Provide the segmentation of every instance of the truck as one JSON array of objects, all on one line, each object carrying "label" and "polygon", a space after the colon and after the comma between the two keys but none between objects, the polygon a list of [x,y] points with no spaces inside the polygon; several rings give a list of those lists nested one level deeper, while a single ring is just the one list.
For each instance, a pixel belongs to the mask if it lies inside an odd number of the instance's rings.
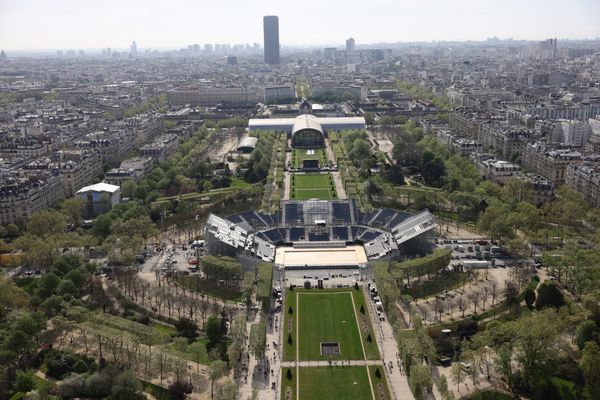
[{"label": "truck", "polygon": [[466,270],[477,269],[485,269],[490,267],[491,265],[490,261],[484,260],[463,260],[463,267],[466,272]]}]

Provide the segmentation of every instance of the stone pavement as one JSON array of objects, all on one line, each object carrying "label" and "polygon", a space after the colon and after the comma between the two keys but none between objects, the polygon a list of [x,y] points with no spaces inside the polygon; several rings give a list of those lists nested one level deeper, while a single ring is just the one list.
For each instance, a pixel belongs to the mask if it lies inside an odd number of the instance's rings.
[{"label": "stone pavement", "polygon": [[[245,374],[239,379],[238,388],[238,399],[244,400],[251,399],[253,392],[256,392],[258,400],[276,400],[279,396],[279,383],[281,367],[280,363],[279,340],[279,323],[282,313],[268,314],[266,344],[265,359],[260,362],[248,352],[248,342],[241,360],[245,360]],[[253,321],[247,321],[247,335],[249,338],[251,325],[260,321],[261,315],[260,312]],[[274,321],[277,316],[277,323]],[[277,344],[276,348],[273,343]]]},{"label": "stone pavement", "polygon": [[393,399],[400,400],[414,400],[414,397],[409,387],[407,377],[403,371],[399,357],[399,352],[392,328],[387,319],[381,322],[377,316],[377,309],[372,299],[364,286],[362,286],[365,293],[374,330],[376,335],[382,361],[385,365],[384,369],[391,393]]}]

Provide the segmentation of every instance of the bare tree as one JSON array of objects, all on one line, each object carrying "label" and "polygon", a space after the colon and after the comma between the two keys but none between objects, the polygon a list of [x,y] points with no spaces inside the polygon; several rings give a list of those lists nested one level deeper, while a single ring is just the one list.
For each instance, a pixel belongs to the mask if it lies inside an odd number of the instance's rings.
[{"label": "bare tree", "polygon": [[485,310],[485,306],[488,298],[490,289],[488,284],[484,284],[482,288],[481,298],[482,302],[482,309]]},{"label": "bare tree", "polygon": [[455,299],[447,298],[446,304],[450,315],[451,320],[453,317],[453,312],[456,305],[456,302],[453,300]]},{"label": "bare tree", "polygon": [[491,302],[492,300],[491,306],[494,307],[495,301],[499,293],[499,285],[497,280],[492,278],[489,282],[489,289],[491,297]]},{"label": "bare tree", "polygon": [[206,296],[202,294],[199,305],[200,310],[203,324],[204,326],[208,312],[209,306],[209,302]]},{"label": "bare tree", "polygon": [[154,357],[155,361],[155,365],[159,373],[160,380],[161,386],[162,384],[163,378],[164,376],[167,372],[169,368],[169,357],[165,354],[161,352],[157,352]]},{"label": "bare tree", "polygon": [[463,320],[465,317],[465,312],[467,308],[468,304],[464,296],[459,296],[457,299],[457,305],[462,314]]},{"label": "bare tree", "polygon": [[477,309],[480,299],[481,294],[476,290],[475,290],[468,294],[468,298],[471,303],[473,304],[474,310],[474,314],[478,313],[477,312]]},{"label": "bare tree", "polygon": [[443,301],[439,299],[436,299],[434,303],[434,311],[437,315],[438,313],[438,321],[441,322],[442,315],[445,309],[445,305]]}]

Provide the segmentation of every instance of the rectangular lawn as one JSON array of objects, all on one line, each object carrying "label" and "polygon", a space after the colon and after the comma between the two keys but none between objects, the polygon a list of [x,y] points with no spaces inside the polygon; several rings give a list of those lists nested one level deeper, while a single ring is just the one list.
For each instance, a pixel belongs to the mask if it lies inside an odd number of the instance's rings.
[{"label": "rectangular lawn", "polygon": [[[361,340],[355,314],[351,291],[344,292],[297,292],[298,300],[297,308],[299,328],[295,335],[299,346],[299,360],[324,360],[331,359],[350,360],[365,359],[361,344]],[[340,355],[335,356],[327,355],[321,355],[321,342],[339,342]]]},{"label": "rectangular lawn", "polygon": [[300,400],[327,400],[331,399],[342,400],[362,400],[373,399],[373,397],[368,377],[367,367],[363,366],[357,366],[353,367],[335,367],[299,368],[299,381],[300,387],[299,394]]},{"label": "rectangular lawn", "polygon": [[332,179],[330,174],[295,174],[293,177],[290,196],[291,199],[304,200],[313,198],[324,199],[329,199],[336,198],[336,195]]},{"label": "rectangular lawn", "polygon": [[327,161],[325,153],[325,150],[321,148],[322,149],[294,149],[292,154],[293,160],[293,168],[301,168],[303,165],[303,160],[307,159],[310,160],[319,160],[319,165],[323,166],[327,165]]}]

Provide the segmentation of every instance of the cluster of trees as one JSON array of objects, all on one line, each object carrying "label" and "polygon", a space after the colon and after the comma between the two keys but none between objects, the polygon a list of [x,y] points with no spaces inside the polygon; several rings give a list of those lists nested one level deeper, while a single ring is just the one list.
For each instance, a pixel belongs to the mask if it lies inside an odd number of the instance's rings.
[{"label": "cluster of trees", "polygon": [[152,202],[162,195],[169,196],[198,191],[202,192],[209,189],[210,179],[215,168],[204,155],[209,143],[214,136],[214,131],[210,131],[205,125],[194,132],[191,138],[179,145],[174,155],[162,161],[146,175],[139,184],[129,183],[123,190],[123,195],[135,198],[143,202]]},{"label": "cluster of trees", "polygon": [[107,366],[101,370],[91,374],[87,374],[77,373],[70,376],[59,384],[57,390],[57,394],[62,398],[105,398],[111,400],[143,400],[147,397],[143,394],[141,382],[130,371],[122,371],[118,368],[111,366]]},{"label": "cluster of trees", "polygon": [[24,264],[44,270],[49,268],[59,256],[61,248],[70,247],[78,247],[93,243],[93,239],[81,236],[78,231],[67,231],[69,224],[69,218],[65,213],[50,209],[42,211],[31,216],[27,223],[25,233],[13,241],[14,247],[23,250],[25,253],[23,260]]},{"label": "cluster of trees", "polygon": [[81,259],[76,256],[60,256],[53,264],[47,273],[43,274],[39,280],[34,280],[31,288],[32,292],[32,296],[29,303],[34,306],[40,306],[44,308],[47,316],[51,317],[57,314],[69,304],[78,304],[77,300],[89,290],[88,283],[92,273],[95,269],[95,265],[88,264],[84,265]]},{"label": "cluster of trees", "polygon": [[[513,392],[534,395],[534,398],[546,398],[550,377],[554,376],[559,370],[561,363],[571,363],[566,349],[565,334],[568,327],[566,311],[548,308],[543,310],[522,316],[514,321],[492,324],[483,332],[479,333],[473,337],[471,342],[463,353],[462,358],[471,364],[472,377],[477,385],[477,376],[482,370],[488,378],[493,370],[503,377]],[[600,358],[595,363],[600,367]]]},{"label": "cluster of trees", "polygon": [[154,111],[163,112],[167,111],[167,103],[166,94],[159,94],[151,97],[136,106],[129,107],[124,113],[124,117],[127,118],[150,111]]},{"label": "cluster of trees", "polygon": [[389,268],[390,272],[398,282],[398,286],[410,286],[411,282],[411,277],[416,277],[419,283],[421,283],[421,277],[427,274],[428,280],[431,274],[437,274],[448,266],[452,255],[452,250],[449,248],[440,248],[423,257],[398,263],[392,263]]},{"label": "cluster of trees", "polygon": [[46,319],[43,313],[21,310],[16,313],[10,313],[3,318],[0,324],[0,372],[5,380],[9,380],[7,375],[10,370],[21,369],[28,369],[32,364],[38,348],[42,343],[42,335],[46,327]]},{"label": "cluster of trees", "polygon": [[[360,131],[346,131],[338,133],[332,132],[329,133],[329,138],[334,155],[338,165],[347,195],[358,200],[360,207],[364,210],[368,210],[372,208],[367,193],[364,182],[364,177],[359,170],[354,164],[355,160],[351,157],[348,149],[345,143],[353,144],[353,140],[348,140],[351,138],[360,139],[365,132]],[[368,169],[361,171],[365,176],[368,175]],[[355,154],[359,154],[363,151],[356,150]],[[361,145],[357,149],[362,149],[365,147]]]},{"label": "cluster of trees", "polygon": [[251,183],[255,183],[261,181],[267,177],[273,153],[273,147],[276,141],[276,135],[272,132],[257,132],[259,140],[251,155],[250,159],[241,165],[246,171],[243,176],[245,181]]},{"label": "cluster of trees", "polygon": [[[165,346],[171,339],[150,327],[106,314],[96,314],[88,315],[79,316],[84,322],[68,319],[61,319],[56,327],[58,342],[68,344],[74,348],[80,347],[84,349],[86,357],[93,354],[99,361],[101,366],[108,362],[132,372],[147,379],[160,378],[161,384],[166,376],[171,376],[176,383],[186,382],[190,378],[186,360],[177,353],[176,348],[169,348]],[[190,348],[189,355],[195,362],[201,362],[204,358],[207,352],[203,349],[197,352],[195,348]],[[195,376],[196,381],[201,380],[200,376]]]},{"label": "cluster of trees", "polygon": [[261,209],[267,212],[272,212],[278,209],[280,200],[284,195],[283,191],[285,190],[284,179],[284,171],[286,160],[287,138],[287,134],[283,133],[274,134],[275,138],[275,141],[272,147],[272,153],[270,167],[266,177],[261,205]]},{"label": "cluster of trees", "polygon": [[416,400],[423,400],[429,397],[427,393],[431,393],[433,382],[431,371],[435,355],[435,348],[432,340],[424,326],[420,317],[411,311],[411,318],[414,330],[412,335],[398,342],[400,355],[403,365],[403,369],[408,377],[409,386]]},{"label": "cluster of trees", "polygon": [[51,268],[55,261],[59,259],[64,251],[85,251],[100,244],[113,264],[122,265],[130,264],[135,259],[135,254],[143,249],[147,239],[152,237],[157,233],[157,229],[146,209],[134,201],[115,206],[111,211],[96,218],[92,229],[88,230],[81,228],[83,206],[83,200],[74,198],[63,201],[60,210],[50,209],[44,210],[31,216],[25,227],[23,234],[11,243],[10,248],[23,250],[23,264],[41,270],[45,271]]},{"label": "cluster of trees", "polygon": [[229,286],[232,280],[240,278],[242,270],[239,262],[233,258],[224,256],[210,256],[210,255],[202,258],[201,262],[203,271],[206,275],[208,279],[216,281],[224,281],[225,285]]},{"label": "cluster of trees", "polygon": [[373,151],[371,144],[368,139],[367,133],[364,131],[345,131],[342,135],[343,142],[353,165],[359,170],[361,177],[365,177],[369,175],[369,169],[379,163],[376,155]]},{"label": "cluster of trees", "polygon": [[414,98],[430,101],[432,103],[441,110],[445,110],[447,111],[452,109],[452,104],[450,100],[446,96],[442,95],[438,95],[431,92],[431,91],[420,86],[406,81],[398,80],[397,83],[398,89],[404,93]]},{"label": "cluster of trees", "polygon": [[112,265],[130,265],[135,259],[136,254],[144,249],[148,239],[154,237],[159,233],[146,208],[135,202],[128,202],[116,206],[109,212],[98,216],[94,221],[92,231],[101,243],[103,248],[107,254]]}]

